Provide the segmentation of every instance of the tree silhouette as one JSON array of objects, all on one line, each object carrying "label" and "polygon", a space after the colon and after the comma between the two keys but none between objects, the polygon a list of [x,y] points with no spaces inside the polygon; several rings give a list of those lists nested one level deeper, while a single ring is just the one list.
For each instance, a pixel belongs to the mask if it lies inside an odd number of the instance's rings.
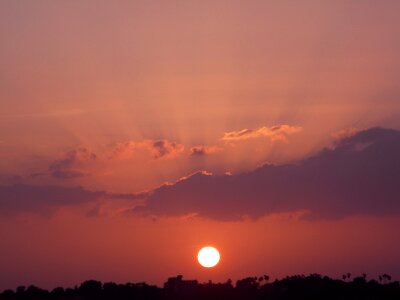
[{"label": "tree silhouette", "polygon": [[235,286],[232,285],[232,280],[228,279],[225,283],[214,283],[210,281],[206,283],[199,283],[195,280],[185,280],[180,276],[170,278],[165,286],[161,288],[143,283],[133,283],[119,284],[111,282],[104,283],[94,280],[89,280],[74,288],[66,288],[58,287],[49,292],[38,287],[32,285],[27,288],[20,286],[14,291],[9,289],[0,293],[0,300],[187,300],[200,300],[204,299],[211,300],[281,300],[306,299],[315,300],[319,299],[330,300],[343,299],[341,300],[368,299],[391,300],[400,299],[400,284],[396,281],[391,283],[392,277],[385,273],[378,277],[386,282],[380,284],[375,280],[367,281],[365,273],[349,281],[350,276],[346,273],[341,277],[345,280],[337,280],[318,274],[288,276],[282,279],[277,279],[273,282],[268,282],[270,277],[266,275],[260,276],[247,277],[237,281]]}]

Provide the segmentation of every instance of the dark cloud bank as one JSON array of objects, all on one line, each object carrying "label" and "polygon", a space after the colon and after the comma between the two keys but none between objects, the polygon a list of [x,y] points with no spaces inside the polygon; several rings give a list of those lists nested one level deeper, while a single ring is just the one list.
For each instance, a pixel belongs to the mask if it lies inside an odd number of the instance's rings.
[{"label": "dark cloud bank", "polygon": [[332,149],[325,148],[315,155],[298,163],[278,166],[265,165],[251,172],[231,176],[225,175],[217,176],[197,173],[172,185],[165,185],[155,190],[148,198],[145,206],[133,209],[135,213],[159,216],[176,216],[195,213],[202,217],[220,220],[237,220],[245,216],[256,218],[273,213],[307,210],[310,218],[340,218],[352,215],[361,214],[380,216],[400,213],[400,131],[380,128],[371,128],[339,140]]},{"label": "dark cloud bank", "polygon": [[114,194],[101,191],[90,191],[80,187],[45,186],[33,186],[20,184],[9,186],[0,186],[0,215],[12,215],[20,213],[33,213],[43,215],[48,215],[52,213],[57,209],[61,207],[71,206],[92,203],[96,203],[102,199],[136,199],[144,196],[143,195],[123,194]]}]

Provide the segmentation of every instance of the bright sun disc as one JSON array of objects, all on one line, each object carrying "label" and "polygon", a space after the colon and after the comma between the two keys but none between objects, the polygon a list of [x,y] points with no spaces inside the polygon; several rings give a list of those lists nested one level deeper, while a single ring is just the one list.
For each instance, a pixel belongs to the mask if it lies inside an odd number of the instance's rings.
[{"label": "bright sun disc", "polygon": [[213,247],[208,246],[203,248],[198,252],[198,256],[197,257],[200,264],[204,267],[209,268],[213,267],[217,265],[220,259],[220,255],[218,250],[217,249]]}]

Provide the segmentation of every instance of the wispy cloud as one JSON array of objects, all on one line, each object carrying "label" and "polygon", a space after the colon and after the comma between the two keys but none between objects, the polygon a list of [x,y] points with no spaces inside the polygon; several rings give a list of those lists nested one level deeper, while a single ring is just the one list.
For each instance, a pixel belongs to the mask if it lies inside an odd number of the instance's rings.
[{"label": "wispy cloud", "polygon": [[29,113],[9,114],[0,114],[0,119],[4,119],[23,118],[40,118],[57,117],[72,116],[85,114],[87,112],[86,110],[78,109],[69,109],[65,110],[53,111],[45,112]]},{"label": "wispy cloud", "polygon": [[348,138],[354,135],[360,131],[359,129],[355,128],[347,128],[349,129],[345,129],[337,131],[333,133],[332,132],[332,137],[336,140],[340,142],[342,140],[346,138]]},{"label": "wispy cloud", "polygon": [[130,158],[134,155],[137,150],[144,150],[149,152],[154,160],[167,159],[171,159],[176,157],[183,153],[185,148],[183,144],[167,140],[155,140],[148,139],[141,141],[129,141],[122,143],[118,143],[114,148],[109,158],[114,159],[123,159]]},{"label": "wispy cloud", "polygon": [[268,137],[273,141],[277,140],[281,140],[285,141],[287,140],[287,136],[302,131],[302,127],[298,126],[282,125],[276,125],[278,126],[266,127],[261,127],[253,129],[244,129],[237,131],[225,132],[221,140],[226,141],[237,141],[258,138],[264,137]]},{"label": "wispy cloud", "polygon": [[81,166],[97,160],[97,155],[85,147],[79,147],[65,153],[64,157],[55,161],[50,165],[49,170],[51,176],[61,179],[67,179],[81,177],[90,175],[89,173],[78,168]]},{"label": "wispy cloud", "polygon": [[190,149],[190,154],[191,156],[200,157],[205,155],[212,154],[224,151],[224,148],[219,146],[209,146],[202,145],[198,146],[195,146]]},{"label": "wispy cloud", "polygon": [[11,215],[23,213],[32,213],[42,215],[48,215],[54,213],[58,208],[86,204],[94,204],[98,205],[100,200],[107,199],[126,199],[131,200],[143,198],[145,194],[122,194],[110,193],[103,191],[92,191],[79,187],[45,186],[36,186],[20,184],[7,186],[5,185],[0,185],[0,215]]}]

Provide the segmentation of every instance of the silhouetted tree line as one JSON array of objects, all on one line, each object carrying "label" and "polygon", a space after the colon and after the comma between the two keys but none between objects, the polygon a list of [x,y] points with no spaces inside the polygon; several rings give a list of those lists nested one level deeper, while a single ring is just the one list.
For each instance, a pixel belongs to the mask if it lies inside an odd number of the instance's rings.
[{"label": "silhouetted tree line", "polygon": [[117,284],[112,282],[103,283],[93,280],[86,281],[74,288],[66,288],[58,287],[49,291],[33,286],[25,287],[21,286],[15,290],[5,290],[0,295],[0,300],[70,300],[96,300],[108,299],[119,300],[156,300],[160,299],[171,300],[197,299],[239,300],[244,299],[255,300],[259,299],[284,300],[289,299],[300,300],[304,299],[311,300],[315,299],[328,300],[359,300],[400,300],[400,285],[398,281],[392,282],[390,276],[386,274],[379,276],[380,283],[376,280],[367,280],[366,274],[351,279],[351,273],[345,273],[341,281],[317,274],[290,276],[270,282],[267,275],[259,277],[248,277],[237,281],[235,287],[230,279],[224,283],[199,283],[195,280],[183,280],[182,276],[170,278],[162,288],[144,283],[135,283]]}]

